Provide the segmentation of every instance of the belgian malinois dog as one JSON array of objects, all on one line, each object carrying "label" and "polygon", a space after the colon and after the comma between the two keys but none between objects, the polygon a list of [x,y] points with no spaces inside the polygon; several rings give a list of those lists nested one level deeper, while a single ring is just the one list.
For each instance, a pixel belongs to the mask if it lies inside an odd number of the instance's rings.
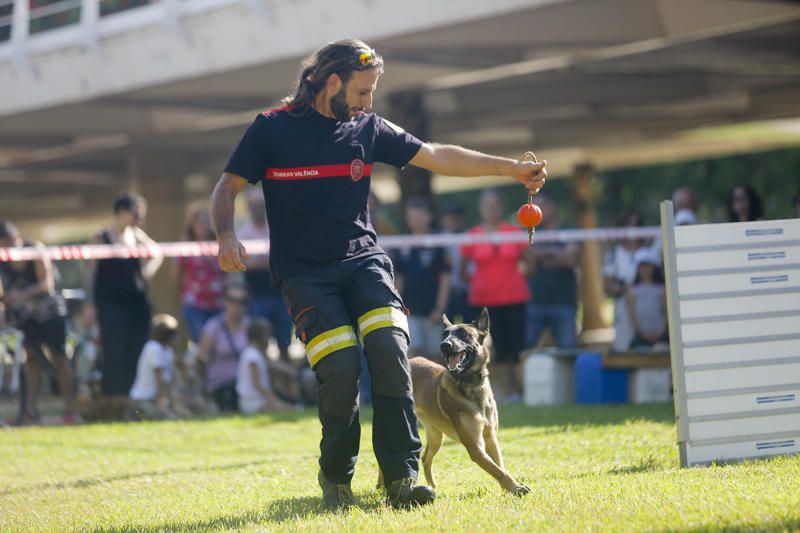
[{"label": "belgian malinois dog", "polygon": [[[419,419],[425,427],[426,442],[422,457],[426,481],[435,489],[436,483],[432,469],[433,458],[441,447],[445,435],[463,445],[467,450],[471,459],[497,480],[504,489],[516,495],[526,495],[531,489],[515,480],[505,469],[497,436],[498,426],[498,417],[496,404],[489,381],[488,365],[490,356],[487,340],[489,333],[489,311],[484,306],[478,319],[471,323],[454,325],[443,315],[444,330],[440,347],[445,366],[420,357],[410,359],[413,385],[413,395]],[[379,478],[379,487],[383,485]]]}]

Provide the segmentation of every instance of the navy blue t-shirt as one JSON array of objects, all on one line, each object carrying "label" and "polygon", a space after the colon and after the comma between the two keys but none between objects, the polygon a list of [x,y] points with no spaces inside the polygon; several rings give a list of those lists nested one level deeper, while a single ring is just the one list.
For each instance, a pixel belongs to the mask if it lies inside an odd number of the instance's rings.
[{"label": "navy blue t-shirt", "polygon": [[376,244],[376,234],[368,217],[367,202],[373,161],[382,162],[402,168],[415,156],[423,142],[373,113],[360,113],[350,121],[343,122],[324,116],[313,110],[302,116],[291,115],[289,107],[264,112],[257,116],[240,141],[224,170],[239,175],[253,184],[262,183],[270,232],[270,253],[271,269],[276,280],[315,270],[346,258],[383,252]]},{"label": "navy blue t-shirt", "polygon": [[429,315],[435,307],[439,284],[439,276],[443,273],[449,273],[451,269],[451,262],[446,249],[441,247],[415,247],[410,249],[400,250],[392,257],[396,272],[404,277],[402,299],[412,315]]}]

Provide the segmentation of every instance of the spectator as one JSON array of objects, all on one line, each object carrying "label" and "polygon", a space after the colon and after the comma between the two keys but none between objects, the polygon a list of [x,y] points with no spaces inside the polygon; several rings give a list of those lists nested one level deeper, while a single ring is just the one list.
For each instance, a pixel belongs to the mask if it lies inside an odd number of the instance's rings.
[{"label": "spectator", "polygon": [[130,392],[131,401],[131,413],[134,418],[155,420],[176,417],[173,410],[172,389],[174,374],[174,358],[173,345],[178,329],[178,321],[169,314],[158,314],[153,317],[150,340],[146,343],[138,362],[136,377]]},{"label": "spectator", "polygon": [[224,311],[208,321],[204,327],[201,338],[198,359],[205,369],[206,390],[211,393],[218,409],[223,412],[235,412],[239,409],[236,388],[236,382],[240,355],[247,345],[247,332],[251,321],[246,315],[248,301],[246,289],[231,285],[225,290]]},{"label": "spectator", "polygon": [[[527,332],[526,344],[531,347],[537,344],[544,329],[549,327],[557,346],[561,348],[572,348],[577,344],[576,325],[577,295],[577,283],[575,270],[579,259],[579,247],[576,243],[549,242],[537,243],[533,249],[534,267],[532,275],[528,278],[531,300],[527,307]],[[541,193],[536,198],[543,215],[541,229],[556,230],[562,228],[554,199],[549,194]]]},{"label": "spectator", "polygon": [[174,410],[178,416],[186,416],[203,413],[207,411],[208,406],[205,400],[205,382],[204,369],[198,361],[199,343],[190,342],[183,353],[176,353],[175,367],[174,406]]},{"label": "spectator", "polygon": [[[607,252],[604,259],[603,275],[604,287],[607,295],[614,298],[614,321],[615,337],[612,347],[613,351],[625,351],[629,349],[634,336],[634,332],[625,297],[628,287],[632,285],[636,276],[635,252],[646,244],[640,239],[622,239]],[[617,227],[639,227],[643,225],[642,217],[638,212],[631,210],[624,213],[617,222]]]},{"label": "spectator", "polygon": [[[450,289],[450,277],[451,265],[445,248],[439,247],[413,246],[415,247],[400,250],[395,254],[393,260],[396,272],[395,285],[410,313],[408,318],[410,335],[409,356],[421,355],[428,358],[438,360],[442,329],[442,316],[446,310]],[[423,198],[408,200],[406,207],[406,223],[412,234],[418,236],[430,234],[434,216],[429,202]]]},{"label": "spectator", "polygon": [[[689,225],[698,223],[697,212],[698,205],[693,190],[688,187],[680,187],[673,192],[672,197],[673,209],[676,225]],[[663,242],[660,232],[653,241],[651,248],[659,262],[663,264]]]},{"label": "spectator", "polygon": [[[244,274],[250,298],[248,313],[251,317],[262,317],[269,321],[280,352],[280,359],[289,363],[289,356],[288,349],[291,339],[292,322],[278,286],[274,285],[270,269],[270,256],[253,254],[245,262],[247,269]],[[260,187],[252,187],[247,194],[247,203],[250,219],[236,232],[241,240],[269,240],[269,229],[262,191]]]},{"label": "spectator", "polygon": [[36,248],[41,254],[36,260],[0,263],[0,300],[4,305],[9,323],[24,334],[23,346],[26,356],[24,365],[25,389],[20,424],[35,424],[40,422],[38,402],[43,370],[54,368],[64,406],[63,423],[74,423],[77,419],[74,411],[73,378],[66,352],[66,306],[64,300],[56,293],[53,268],[45,248],[41,243],[22,239],[16,227],[10,221],[0,221],[0,247],[23,247]]},{"label": "spectator", "polygon": [[269,324],[265,320],[257,318],[252,321],[248,328],[247,333],[248,344],[242,353],[238,365],[236,389],[239,399],[239,407],[242,413],[249,414],[288,409],[289,405],[280,400],[272,390],[269,374],[269,366],[266,351],[270,338]]},{"label": "spectator", "polygon": [[[477,316],[476,310],[470,307],[467,301],[468,286],[460,275],[460,265],[462,260],[459,245],[450,245],[447,250],[451,263],[451,288],[448,303],[447,314],[450,319],[454,321],[466,322],[474,320]],[[464,233],[464,208],[458,204],[451,204],[444,207],[440,220],[442,231],[446,233],[457,234]]]},{"label": "spectator", "polygon": [[[498,400],[502,402],[521,402],[522,386],[517,366],[520,352],[524,347],[525,305],[530,299],[527,283],[519,265],[524,260],[530,268],[530,256],[526,242],[497,244],[486,242],[478,244],[469,244],[462,247],[461,276],[469,283],[468,302],[471,306],[486,306],[490,313],[490,329],[494,350],[493,381],[498,388]],[[519,232],[519,228],[503,221],[503,205],[499,194],[493,188],[482,191],[480,202],[481,224],[467,232],[474,235],[498,232]],[[470,276],[470,266],[475,265],[474,273]]]},{"label": "spectator", "polygon": [[668,330],[664,276],[656,256],[647,248],[641,248],[635,253],[636,275],[634,284],[627,289],[627,305],[634,331],[634,336],[631,348],[651,347],[657,343],[668,342]]},{"label": "spectator", "polygon": [[727,205],[728,211],[728,222],[743,222],[754,221],[763,219],[763,211],[761,199],[754,189],[748,185],[736,185],[731,189]]},{"label": "spectator", "polygon": [[[224,285],[224,277],[215,257],[194,256],[192,257],[180,257],[173,264],[173,276],[180,290],[183,315],[192,342],[197,343],[206,321],[221,311]],[[194,242],[203,241],[215,241],[216,237],[212,228],[210,214],[207,207],[200,205],[195,205],[190,208],[185,225],[184,239]]]},{"label": "spectator", "polygon": [[[156,256],[148,259],[124,258],[105,259],[89,262],[90,289],[97,312],[103,358],[103,368],[101,388],[107,402],[108,413],[112,418],[121,419],[128,411],[128,395],[135,377],[139,355],[148,339],[151,313],[147,290],[147,281],[153,277],[162,264],[162,257]],[[134,193],[121,193],[115,197],[113,204],[114,219],[110,225],[96,234],[92,240],[92,244],[118,244],[132,247],[142,245],[153,247],[157,244],[140,228],[145,222],[147,205],[144,198]]]},{"label": "spectator", "polygon": [[680,187],[674,191],[672,196],[673,210],[676,213],[682,210],[688,210],[693,213],[697,213],[698,205],[693,190],[688,187]]}]

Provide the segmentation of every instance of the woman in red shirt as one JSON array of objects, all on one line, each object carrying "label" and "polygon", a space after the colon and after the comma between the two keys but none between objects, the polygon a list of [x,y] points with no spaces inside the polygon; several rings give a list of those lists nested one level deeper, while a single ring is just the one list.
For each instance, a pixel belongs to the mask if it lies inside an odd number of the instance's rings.
[{"label": "woman in red shirt", "polygon": [[[522,387],[518,370],[519,354],[524,347],[525,313],[525,304],[531,299],[525,276],[532,266],[532,259],[525,242],[493,244],[488,242],[464,245],[461,249],[462,260],[461,275],[468,284],[468,303],[472,306],[486,306],[490,314],[490,328],[494,350],[493,380],[498,390],[498,399],[509,403],[521,401]],[[482,223],[467,232],[473,234],[500,232],[520,232],[520,228],[503,221],[503,204],[498,192],[488,188],[482,193],[480,201],[480,212]]]},{"label": "woman in red shirt", "polygon": [[[222,311],[222,300],[224,285],[224,276],[215,257],[179,257],[173,265],[173,273],[180,291],[183,315],[192,341],[197,343],[204,325],[208,319]],[[210,241],[217,240],[212,227],[208,208],[199,204],[191,207],[187,215],[184,238],[189,241]]]}]

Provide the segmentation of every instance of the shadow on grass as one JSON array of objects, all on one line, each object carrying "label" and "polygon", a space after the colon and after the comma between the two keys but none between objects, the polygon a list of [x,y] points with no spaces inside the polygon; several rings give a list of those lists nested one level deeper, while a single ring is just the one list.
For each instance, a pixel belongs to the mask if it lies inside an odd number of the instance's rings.
[{"label": "shadow on grass", "polygon": [[339,512],[370,512],[383,507],[379,499],[362,497],[358,499],[357,511],[331,511],[323,508],[320,496],[300,496],[302,497],[287,498],[271,501],[264,510],[259,511],[253,510],[231,515],[227,515],[195,521],[173,521],[151,526],[131,525],[118,525],[95,529],[91,533],[124,532],[136,532],[153,533],[183,531],[189,532],[219,530],[238,530],[251,525],[260,525],[267,526],[280,524],[287,521],[300,520],[315,516],[319,516],[328,514],[333,515]]},{"label": "shadow on grass", "polygon": [[208,472],[228,470],[233,470],[266,463],[268,460],[260,460],[223,465],[207,466],[193,466],[163,470],[123,474],[102,478],[98,477],[64,482],[49,483],[47,482],[15,488],[0,491],[0,496],[51,489],[68,489],[89,487],[119,481],[184,473]]},{"label": "shadow on grass", "polygon": [[660,404],[634,405],[629,404],[611,405],[573,405],[532,407],[521,405],[505,405],[499,407],[500,428],[561,426],[565,425],[576,426],[620,425],[630,421],[647,421],[668,424],[674,424],[674,412],[672,403],[662,403]]}]

